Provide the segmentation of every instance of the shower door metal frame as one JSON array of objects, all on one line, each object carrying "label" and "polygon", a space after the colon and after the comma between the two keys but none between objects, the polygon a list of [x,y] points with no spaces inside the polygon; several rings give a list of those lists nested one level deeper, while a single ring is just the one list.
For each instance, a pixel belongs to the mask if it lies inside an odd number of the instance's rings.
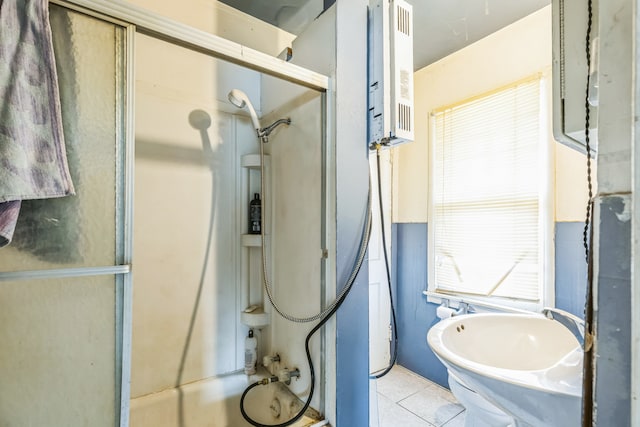
[{"label": "shower door metal frame", "polygon": [[329,77],[320,74],[223,38],[175,21],[140,7],[124,2],[116,2],[105,0],[49,0],[53,3],[62,5],[92,14],[96,13],[135,27],[135,31],[149,36],[158,39],[220,59],[297,84],[325,93],[329,87]]},{"label": "shower door metal frame", "polygon": [[[325,254],[321,271],[322,305],[328,305],[336,296],[335,259],[335,238],[336,234],[335,217],[335,141],[333,125],[330,121],[334,101],[331,78],[220,37],[175,21],[131,4],[106,0],[50,0],[50,2],[118,25],[125,29],[125,39],[122,44],[125,64],[118,64],[123,72],[122,80],[123,98],[120,104],[123,108],[117,113],[122,124],[118,138],[124,148],[118,155],[122,169],[118,171],[118,182],[124,190],[124,194],[117,194],[117,202],[124,206],[121,228],[117,228],[117,234],[123,240],[117,245],[122,251],[122,265],[102,267],[20,272],[20,278],[89,276],[111,274],[122,279],[116,281],[116,376],[116,425],[127,427],[129,423],[133,287],[131,267],[133,252],[133,226],[135,130],[134,114],[135,104],[135,63],[134,50],[136,34],[139,33],[216,58],[220,59],[318,91],[322,94],[322,159],[323,177],[321,242]],[[336,390],[335,365],[326,362],[335,359],[335,321],[331,321],[328,328],[323,328],[321,339],[321,367],[320,400],[330,418],[335,418],[335,401],[327,402],[326,397],[329,390]],[[0,281],[14,279],[16,273],[0,273]]]},{"label": "shower door metal frame", "polygon": [[91,9],[82,8],[64,0],[50,0],[51,3],[115,25],[122,29],[122,33],[116,33],[115,49],[116,69],[115,73],[116,87],[116,95],[115,166],[116,185],[115,192],[115,265],[0,272],[0,282],[27,280],[106,276],[113,276],[115,287],[115,400],[114,416],[116,424],[122,427],[128,425],[130,366],[132,279],[131,269],[133,233],[132,229],[133,217],[133,162],[134,146],[132,142],[134,138],[133,115],[134,108],[133,97],[133,63],[135,27],[131,24]]}]

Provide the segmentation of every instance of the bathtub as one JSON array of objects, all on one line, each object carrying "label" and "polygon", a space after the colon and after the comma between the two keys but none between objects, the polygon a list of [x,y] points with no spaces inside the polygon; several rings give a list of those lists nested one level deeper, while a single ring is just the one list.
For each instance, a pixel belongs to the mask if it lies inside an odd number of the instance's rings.
[{"label": "bathtub", "polygon": [[[156,393],[132,399],[130,405],[130,427],[252,427],[249,423],[243,419],[239,408],[241,395],[248,385],[261,379],[261,374],[248,377],[242,372],[206,379]],[[302,402],[281,383],[273,383],[268,385],[256,387],[249,392],[245,400],[245,410],[250,417],[263,424],[280,424],[291,418],[303,406]],[[328,425],[316,411],[310,408],[292,427],[318,427]],[[183,409],[183,422],[180,421],[179,409],[180,393],[182,391]]]}]

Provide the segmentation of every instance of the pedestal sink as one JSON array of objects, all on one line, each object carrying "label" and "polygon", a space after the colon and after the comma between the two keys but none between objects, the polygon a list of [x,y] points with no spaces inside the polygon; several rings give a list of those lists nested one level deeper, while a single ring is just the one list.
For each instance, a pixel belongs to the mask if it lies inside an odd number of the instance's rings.
[{"label": "pedestal sink", "polygon": [[438,358],[442,361],[454,378],[458,379],[466,390],[474,392],[513,419],[509,425],[519,426],[570,427],[581,426],[582,371],[583,352],[580,344],[574,335],[560,323],[537,314],[478,313],[458,316],[442,320],[430,329],[427,337],[428,343]]}]

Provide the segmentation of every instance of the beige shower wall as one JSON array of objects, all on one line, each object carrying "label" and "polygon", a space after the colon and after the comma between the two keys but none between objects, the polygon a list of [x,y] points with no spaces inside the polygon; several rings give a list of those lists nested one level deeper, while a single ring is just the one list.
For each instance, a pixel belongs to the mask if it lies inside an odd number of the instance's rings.
[{"label": "beige shower wall", "polygon": [[[245,274],[241,271],[247,250],[239,247],[239,235],[247,231],[242,209],[248,200],[237,200],[246,190],[245,169],[238,168],[241,155],[258,151],[257,141],[245,111],[236,109],[227,100],[227,93],[235,87],[245,91],[261,116],[262,93],[260,77],[257,73],[143,36],[138,36],[136,50],[136,193],[132,387],[133,398],[175,386],[182,352],[197,293],[204,256],[212,190],[215,197],[213,250],[208,259],[207,274],[182,381],[186,383],[240,369],[243,365],[243,344],[247,328],[239,323]],[[290,45],[294,36],[215,1],[188,0],[184,2],[136,0],[132,3],[186,24],[274,56]],[[214,182],[208,164],[204,162],[200,133],[188,124],[188,114],[197,108],[211,115],[213,124],[208,131],[214,151]],[[259,288],[258,275],[250,273],[252,291],[251,302],[257,301],[254,295]],[[250,250],[252,268],[257,268],[256,250]],[[260,345],[268,344],[269,336],[263,336]],[[313,116],[318,115],[320,105],[317,101]],[[255,173],[251,171],[253,191]],[[281,167],[282,158],[275,161]]]},{"label": "beige shower wall", "polygon": [[[241,201],[237,200],[240,155],[254,150],[257,143],[247,119],[221,111],[230,107],[225,95],[234,87],[244,88],[251,95],[259,94],[259,74],[144,36],[138,36],[136,50],[136,168],[135,185],[133,341],[132,348],[132,398],[176,386],[192,313],[198,310],[184,367],[179,383],[183,384],[234,371],[242,367],[241,347],[245,333],[238,323],[241,290],[239,237],[242,232]],[[213,151],[210,156],[203,147],[203,133],[190,125],[189,116],[195,109],[211,118],[211,126],[204,131]],[[205,260],[210,214],[214,222],[211,246],[199,304],[195,306]]]},{"label": "beige shower wall", "polygon": [[[241,189],[241,172],[237,167],[241,154],[254,151],[256,142],[248,119],[230,114],[245,114],[227,102],[227,94],[233,87],[244,90],[260,110],[260,83],[258,74],[148,37],[138,35],[136,49],[136,188],[134,299],[132,367],[132,398],[175,386],[204,261],[211,202],[214,196],[214,231],[201,300],[181,383],[186,383],[242,368],[244,328],[238,322],[241,296],[239,235],[243,232],[242,217],[236,195]],[[215,1],[187,0],[182,2],[136,0],[131,3],[193,27],[275,56],[289,45],[294,36]],[[189,125],[188,116],[196,108],[207,112],[213,120],[208,132],[213,150],[213,173],[205,158],[200,132]]]},{"label": "beige shower wall", "polygon": [[[263,126],[281,118],[291,117],[291,126],[279,126],[272,134],[266,147],[271,157],[271,179],[273,194],[268,212],[272,212],[272,249],[269,254],[273,268],[272,279],[275,299],[282,310],[295,317],[306,317],[317,314],[320,310],[322,284],[322,233],[323,229],[322,192],[323,175],[322,166],[323,147],[322,142],[322,98],[320,93],[293,85],[264,75],[262,85],[263,109],[272,111],[262,119]],[[294,323],[273,312],[271,334],[272,352],[281,354],[282,366],[300,369],[302,376],[289,387],[302,398],[306,398],[310,384],[310,377],[304,344],[307,334],[316,323]],[[311,339],[311,352],[318,380],[323,372],[320,363],[320,332]],[[316,392],[311,406],[319,409],[319,392]],[[315,389],[320,391],[322,382],[318,382]]]},{"label": "beige shower wall", "polygon": [[[551,85],[550,74],[552,58],[551,47],[551,6],[548,6],[441,60],[414,73],[415,101],[415,141],[397,148],[394,152],[393,222],[427,222],[429,177],[428,162],[429,114],[437,108],[459,102],[473,96],[487,92],[540,72],[549,72],[547,83],[549,108],[551,109]],[[555,167],[552,171],[555,176],[555,221],[583,221],[587,200],[586,171],[586,156],[556,142],[555,147]]]}]

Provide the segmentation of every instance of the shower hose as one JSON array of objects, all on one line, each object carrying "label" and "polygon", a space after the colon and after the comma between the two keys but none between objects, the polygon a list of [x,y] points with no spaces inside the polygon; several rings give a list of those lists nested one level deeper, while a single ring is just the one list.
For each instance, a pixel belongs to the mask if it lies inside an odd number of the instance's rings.
[{"label": "shower hose", "polygon": [[[243,418],[252,425],[258,427],[284,427],[289,426],[301,418],[309,407],[314,394],[315,384],[315,371],[309,347],[309,343],[312,336],[331,318],[344,302],[350,291],[360,270],[365,257],[369,242],[372,224],[371,203],[371,184],[367,198],[366,217],[362,232],[357,256],[350,274],[344,286],[334,301],[325,309],[315,315],[307,317],[298,317],[287,314],[277,305],[273,296],[270,282],[267,273],[267,263],[264,233],[264,227],[262,227],[262,263],[264,287],[270,302],[276,311],[285,319],[298,323],[305,323],[320,319],[319,323],[310,331],[305,340],[305,350],[310,372],[310,390],[304,405],[294,417],[284,423],[276,424],[262,424],[252,419],[245,411],[244,404],[246,396],[253,388],[273,382],[278,381],[277,377],[273,376],[254,383],[248,386],[243,393],[240,400],[240,408]],[[382,373],[370,377],[372,378],[380,378],[388,373],[395,363],[397,356],[397,331],[395,313],[391,289],[391,282],[387,252],[381,191],[380,162],[380,148],[379,144],[376,148],[377,154],[377,177],[379,200],[386,271],[388,282],[395,341],[393,358],[390,364]],[[260,145],[261,167],[261,193],[265,195],[264,162],[264,149],[262,141]],[[265,206],[261,210],[261,222],[265,225]],[[268,198],[263,196],[263,201]]]},{"label": "shower hose", "polygon": [[394,344],[391,349],[392,351],[392,356],[390,362],[387,367],[380,372],[374,374],[370,374],[370,379],[379,379],[387,375],[391,370],[397,361],[398,335],[395,308],[393,297],[389,260],[387,248],[385,227],[384,212],[380,166],[381,168],[380,157],[381,144],[375,144],[376,151],[377,173],[377,183],[380,221],[382,242],[385,265],[385,270],[387,281],[391,313],[391,318],[393,329],[393,334]]},{"label": "shower hose", "polygon": [[[332,311],[350,290],[350,286],[344,286],[334,301],[323,310],[314,315],[306,317],[299,317],[286,313],[277,303],[273,295],[272,285],[268,276],[267,261],[266,241],[264,233],[265,227],[264,227],[267,209],[265,204],[267,200],[265,196],[264,146],[264,142],[259,142],[260,146],[260,156],[261,194],[263,194],[263,205],[261,211],[261,231],[262,267],[264,288],[270,303],[277,313],[285,319],[295,323],[309,323],[323,318]],[[357,261],[356,265],[361,264],[364,259],[369,239],[371,225],[370,204],[370,200],[368,200],[367,210],[369,214],[367,217]],[[358,272],[353,269],[347,283],[353,283]]]},{"label": "shower hose", "polygon": [[351,273],[344,287],[345,292],[341,292],[334,302],[318,323],[308,334],[305,339],[305,351],[310,373],[310,387],[309,394],[304,405],[298,413],[288,421],[278,424],[262,424],[252,419],[246,412],[244,408],[244,401],[246,396],[250,390],[260,385],[265,385],[278,380],[278,377],[271,377],[255,383],[251,384],[243,393],[240,400],[240,407],[241,413],[245,420],[255,427],[284,427],[289,426],[302,417],[309,407],[314,394],[315,386],[315,371],[312,359],[309,345],[311,337],[327,322],[340,307],[346,299],[353,285],[362,265],[365,256],[371,229],[371,216],[370,209],[368,209],[367,217],[363,231],[361,241],[359,252]]}]

